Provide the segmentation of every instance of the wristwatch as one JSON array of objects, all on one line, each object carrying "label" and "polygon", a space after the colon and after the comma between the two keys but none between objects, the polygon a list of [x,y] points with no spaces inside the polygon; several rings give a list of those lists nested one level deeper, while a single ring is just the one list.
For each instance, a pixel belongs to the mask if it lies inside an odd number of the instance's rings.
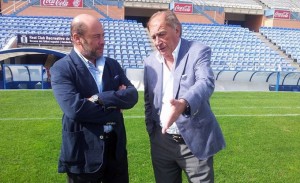
[{"label": "wristwatch", "polygon": [[98,95],[93,95],[90,97],[90,101],[92,101],[94,103],[98,103],[98,99],[99,99]]},{"label": "wristwatch", "polygon": [[189,102],[187,102],[185,111],[183,112],[187,115],[190,115],[190,105],[187,103]]},{"label": "wristwatch", "polygon": [[99,95],[93,95],[90,97],[90,101],[91,101],[97,104],[102,105],[103,105],[103,104],[102,100],[97,96]]},{"label": "wristwatch", "polygon": [[191,113],[190,106],[189,104],[185,99],[186,103],[186,107],[184,112],[182,113],[184,117],[189,117]]}]

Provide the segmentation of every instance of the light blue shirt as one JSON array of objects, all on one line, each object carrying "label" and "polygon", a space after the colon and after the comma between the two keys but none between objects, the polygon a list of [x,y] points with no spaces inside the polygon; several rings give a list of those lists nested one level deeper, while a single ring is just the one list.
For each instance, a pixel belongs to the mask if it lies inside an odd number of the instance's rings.
[{"label": "light blue shirt", "polygon": [[[84,63],[92,75],[97,85],[99,93],[103,92],[102,91],[102,77],[105,64],[105,58],[102,56],[98,58],[97,58],[96,62],[96,66],[90,61],[83,56],[75,47],[74,49],[75,51]],[[112,131],[112,126],[110,125],[104,125],[104,132],[108,133]]]},{"label": "light blue shirt", "polygon": [[102,92],[102,77],[103,71],[105,64],[105,58],[102,56],[98,58],[97,58],[96,62],[96,66],[90,61],[83,56],[75,47],[74,49],[75,51],[82,60],[92,75],[97,85],[99,93]]}]

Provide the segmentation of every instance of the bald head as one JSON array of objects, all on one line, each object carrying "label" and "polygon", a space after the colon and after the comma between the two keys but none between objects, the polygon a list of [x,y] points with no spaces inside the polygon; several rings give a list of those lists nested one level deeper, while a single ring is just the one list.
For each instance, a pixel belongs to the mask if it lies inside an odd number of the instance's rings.
[{"label": "bald head", "polygon": [[104,43],[105,45],[104,36],[104,32],[103,27],[99,20],[95,17],[91,15],[85,14],[80,14],[73,19],[71,23],[71,39],[74,46],[84,57],[90,60],[94,60],[103,55]]},{"label": "bald head", "polygon": [[97,18],[91,15],[87,14],[81,14],[77,16],[73,19],[73,20],[71,24],[71,36],[75,33],[79,34],[80,35],[84,35],[92,26],[96,24],[100,24],[100,23]]}]

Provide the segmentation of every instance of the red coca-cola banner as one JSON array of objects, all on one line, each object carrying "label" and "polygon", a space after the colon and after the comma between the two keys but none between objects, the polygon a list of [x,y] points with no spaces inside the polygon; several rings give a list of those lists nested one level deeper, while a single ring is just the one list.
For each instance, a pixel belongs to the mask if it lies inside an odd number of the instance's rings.
[{"label": "red coca-cola banner", "polygon": [[40,0],[40,4],[41,6],[54,7],[83,7],[83,0]]},{"label": "red coca-cola banner", "polygon": [[290,11],[284,10],[275,10],[274,13],[273,18],[280,19],[290,19],[291,13]]},{"label": "red coca-cola banner", "polygon": [[193,13],[193,4],[191,3],[174,3],[174,7],[173,12],[178,13],[182,13],[189,14]]}]

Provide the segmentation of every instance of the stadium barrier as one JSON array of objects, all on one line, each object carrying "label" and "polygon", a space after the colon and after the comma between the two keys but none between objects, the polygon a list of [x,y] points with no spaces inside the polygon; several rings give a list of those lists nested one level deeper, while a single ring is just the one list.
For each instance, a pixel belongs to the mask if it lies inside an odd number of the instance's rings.
[{"label": "stadium barrier", "polygon": [[126,68],[125,71],[126,75],[131,82],[137,89],[139,91],[143,91],[144,89],[143,74],[144,76],[144,69],[140,68]]},{"label": "stadium barrier", "polygon": [[[280,71],[282,72],[268,71],[228,71],[222,70],[224,71],[214,71],[215,76],[216,80],[216,91],[281,91],[282,86],[300,86],[300,72],[286,72]],[[290,87],[285,87],[287,88],[283,91],[295,91],[294,89],[290,88],[292,90],[286,90]]]},{"label": "stadium barrier", "polygon": [[[300,91],[300,72],[281,72],[249,71],[214,71],[215,79],[215,90],[218,91]],[[127,68],[125,72],[128,78],[140,92],[144,90],[143,75],[143,69]]]}]

